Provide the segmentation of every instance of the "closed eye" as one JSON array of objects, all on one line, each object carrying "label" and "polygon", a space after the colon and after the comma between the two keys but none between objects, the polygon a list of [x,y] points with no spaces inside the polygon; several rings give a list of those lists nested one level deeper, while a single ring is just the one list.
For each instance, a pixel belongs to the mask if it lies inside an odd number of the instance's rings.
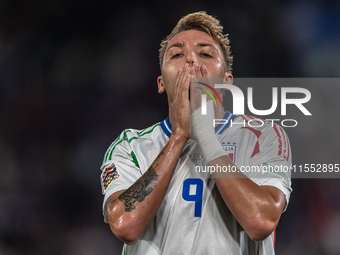
[{"label": "closed eye", "polygon": [[178,53],[172,56],[171,55],[171,59],[181,57],[183,54]]},{"label": "closed eye", "polygon": [[212,56],[210,54],[206,53],[202,53],[200,54],[202,57],[206,57],[211,58]]}]

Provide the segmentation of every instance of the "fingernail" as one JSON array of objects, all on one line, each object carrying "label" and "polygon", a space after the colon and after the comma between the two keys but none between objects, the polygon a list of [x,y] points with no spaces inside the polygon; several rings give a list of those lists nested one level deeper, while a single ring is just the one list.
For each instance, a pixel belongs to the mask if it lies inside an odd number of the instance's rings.
[{"label": "fingernail", "polygon": [[194,62],[194,66],[196,66],[197,68],[198,64],[197,62],[196,62]]},{"label": "fingernail", "polygon": [[203,67],[201,68],[206,69],[206,66],[204,65],[201,66]]}]

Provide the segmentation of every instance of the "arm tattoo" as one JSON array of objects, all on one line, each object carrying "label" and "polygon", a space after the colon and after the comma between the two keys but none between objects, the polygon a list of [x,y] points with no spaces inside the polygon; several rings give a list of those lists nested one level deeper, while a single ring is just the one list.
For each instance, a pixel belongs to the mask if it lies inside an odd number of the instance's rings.
[{"label": "arm tattoo", "polygon": [[[157,169],[158,164],[154,167],[151,165],[147,172],[130,187],[124,192],[119,196],[119,200],[123,202],[125,206],[125,212],[129,212],[135,209],[136,209],[135,204],[137,202],[142,202],[153,190],[158,181],[159,176],[155,171],[156,167]],[[164,154],[162,151],[157,158]]]}]

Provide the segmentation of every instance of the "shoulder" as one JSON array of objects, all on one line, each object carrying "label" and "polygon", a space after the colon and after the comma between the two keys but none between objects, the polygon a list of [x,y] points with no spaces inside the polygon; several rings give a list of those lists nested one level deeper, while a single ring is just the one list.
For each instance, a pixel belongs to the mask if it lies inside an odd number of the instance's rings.
[{"label": "shoulder", "polygon": [[119,136],[114,140],[108,148],[104,156],[103,163],[103,164],[106,162],[111,160],[114,153],[126,153],[131,154],[132,149],[131,148],[131,143],[141,143],[142,141],[149,140],[153,140],[162,135],[163,131],[161,125],[161,123],[157,123],[153,125],[141,130],[131,128],[123,130]]},{"label": "shoulder", "polygon": [[284,130],[280,125],[275,122],[275,119],[262,119],[247,115],[236,115],[233,121],[232,126],[234,128],[238,131],[244,131],[244,129],[247,129],[259,134],[259,135],[263,134],[277,136],[287,136],[286,132]]},{"label": "shoulder", "polygon": [[[259,144],[259,148],[267,147],[273,150],[278,150],[278,155],[288,160],[289,155],[290,147],[289,139],[287,134],[283,128],[273,120],[265,120],[251,116],[245,115],[236,115],[233,126],[235,134],[240,139],[250,139]],[[252,137],[256,138],[255,141]]]}]

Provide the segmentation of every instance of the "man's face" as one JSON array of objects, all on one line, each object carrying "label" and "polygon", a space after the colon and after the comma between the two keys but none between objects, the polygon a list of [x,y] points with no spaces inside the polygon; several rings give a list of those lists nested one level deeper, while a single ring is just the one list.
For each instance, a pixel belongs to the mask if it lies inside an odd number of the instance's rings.
[{"label": "man's face", "polygon": [[184,67],[187,62],[191,67],[194,61],[198,63],[199,67],[206,66],[207,74],[206,78],[226,78],[232,75],[225,72],[224,60],[222,52],[217,43],[206,33],[196,30],[189,30],[177,34],[169,43],[165,52],[162,68],[162,75],[158,77],[158,83],[159,93],[167,92],[169,102],[173,102],[173,94],[178,71],[180,67]]}]

